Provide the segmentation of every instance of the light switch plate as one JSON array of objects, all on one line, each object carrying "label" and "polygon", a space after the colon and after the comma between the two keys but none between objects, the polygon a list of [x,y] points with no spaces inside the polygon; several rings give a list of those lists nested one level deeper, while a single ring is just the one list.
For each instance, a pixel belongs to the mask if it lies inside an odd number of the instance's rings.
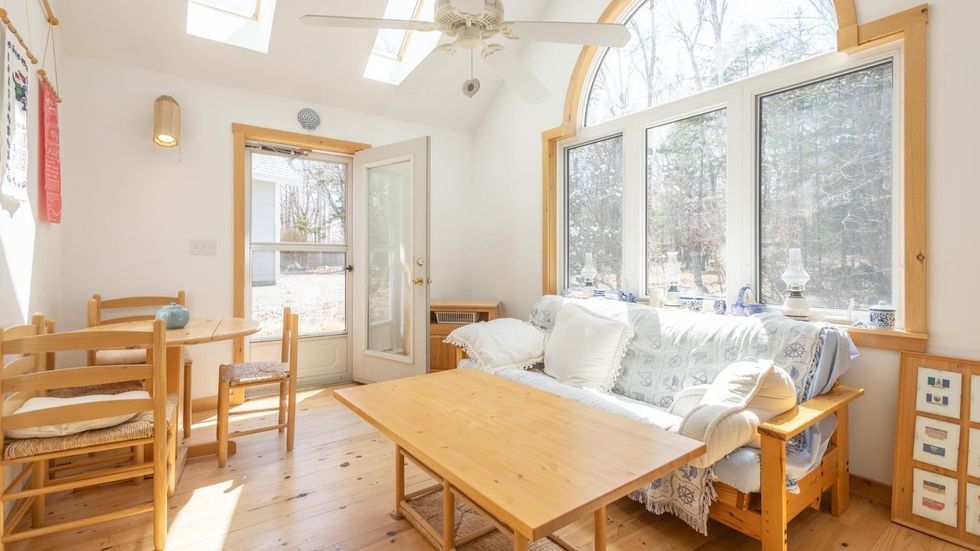
[{"label": "light switch plate", "polygon": [[189,251],[191,256],[216,256],[216,241],[212,240],[190,240],[189,245]]}]

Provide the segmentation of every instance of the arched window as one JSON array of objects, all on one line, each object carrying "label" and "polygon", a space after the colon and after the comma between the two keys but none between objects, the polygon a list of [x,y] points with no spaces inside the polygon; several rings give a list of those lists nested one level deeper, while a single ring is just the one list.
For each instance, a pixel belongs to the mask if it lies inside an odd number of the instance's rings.
[{"label": "arched window", "polygon": [[[833,0],[646,0],[626,20],[633,38],[625,48],[607,50],[601,57],[579,112],[583,115],[576,137],[559,143],[564,161],[559,227],[563,287],[576,288],[590,280],[600,289],[655,295],[677,283],[684,295],[734,298],[742,284],[751,283],[763,303],[780,307],[788,296],[783,277],[790,249],[802,248],[804,264],[811,277],[806,289],[810,305],[838,316],[852,306],[859,311],[885,301],[901,308],[903,235],[894,210],[902,205],[897,166],[901,161],[901,87],[894,84],[900,50],[896,43],[850,55],[837,53],[837,23]],[[670,251],[678,253],[681,274],[676,282],[667,266]]]},{"label": "arched window", "polygon": [[626,23],[633,37],[625,48],[608,50],[603,57],[593,80],[585,114],[585,126],[592,126],[632,113],[824,53],[835,51],[837,24],[832,0],[646,0],[633,13]]}]

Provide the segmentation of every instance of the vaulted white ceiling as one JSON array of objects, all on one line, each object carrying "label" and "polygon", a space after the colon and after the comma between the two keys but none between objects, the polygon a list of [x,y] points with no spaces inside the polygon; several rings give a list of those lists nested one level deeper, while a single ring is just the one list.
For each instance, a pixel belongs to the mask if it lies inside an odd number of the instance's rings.
[{"label": "vaulted white ceiling", "polygon": [[[471,99],[461,94],[461,86],[469,74],[469,56],[457,55],[441,70],[421,95],[407,97],[396,96],[393,86],[362,78],[377,33],[373,30],[312,28],[299,23],[299,16],[310,13],[382,18],[388,0],[278,0],[268,55],[188,35],[186,29],[187,4],[185,0],[140,1],[128,0],[73,0],[58,3],[58,15],[64,24],[60,28],[63,51],[70,55],[89,57],[312,102],[453,129],[472,130],[503,85],[478,58],[475,69],[484,86],[479,95]],[[510,0],[506,5],[508,19],[537,20],[550,0]]]}]

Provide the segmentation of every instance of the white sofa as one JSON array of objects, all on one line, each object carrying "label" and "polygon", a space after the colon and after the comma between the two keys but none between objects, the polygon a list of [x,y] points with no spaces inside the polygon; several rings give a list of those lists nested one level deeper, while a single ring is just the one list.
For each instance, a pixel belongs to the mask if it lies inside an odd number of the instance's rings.
[{"label": "white sofa", "polygon": [[[691,416],[704,393],[728,365],[750,359],[772,361],[782,374],[773,388],[792,384],[790,402],[775,400],[757,407],[728,408],[712,431],[701,433],[709,451],[699,461],[631,495],[656,513],[672,512],[704,534],[709,516],[763,541],[765,549],[785,548],[785,524],[804,507],[819,502],[823,490],[834,489],[834,513],[840,513],[846,506],[846,437],[846,425],[838,431],[838,417],[846,424],[846,405],[864,391],[834,386],[857,352],[846,333],[836,328],[794,321],[776,314],[762,314],[746,318],[661,309],[601,299],[577,300],[545,295],[534,304],[529,322],[549,334],[560,309],[570,302],[630,325],[635,333],[625,354],[622,371],[610,393],[572,387],[549,376],[541,369],[500,368],[495,374],[542,390],[690,436]],[[768,468],[785,481],[775,486],[762,457],[777,446],[779,469]],[[822,409],[804,417],[798,404],[811,409],[817,398]],[[770,507],[757,494],[768,486]],[[781,526],[782,534],[771,534],[773,525]],[[459,367],[473,367],[471,360],[464,360]],[[774,412],[773,403],[784,404]],[[773,522],[763,523],[767,514]]]}]

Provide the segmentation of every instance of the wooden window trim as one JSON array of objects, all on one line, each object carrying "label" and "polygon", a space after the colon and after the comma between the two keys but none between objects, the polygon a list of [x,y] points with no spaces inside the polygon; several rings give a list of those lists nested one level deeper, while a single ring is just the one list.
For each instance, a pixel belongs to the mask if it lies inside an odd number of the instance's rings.
[{"label": "wooden window trim", "polygon": [[[233,275],[233,316],[242,318],[246,316],[245,307],[245,251],[245,143],[250,140],[348,155],[372,148],[367,144],[234,123],[232,127],[233,139],[233,206],[234,210]],[[244,338],[238,338],[233,341],[233,359],[236,363],[244,361]]]},{"label": "wooden window trim", "polygon": [[[904,40],[903,68],[904,90],[903,126],[904,246],[905,251],[904,294],[905,330],[870,330],[852,328],[848,331],[858,346],[892,350],[925,351],[928,341],[927,323],[926,156],[926,27],[928,20],[928,5],[924,4],[862,25],[858,25],[854,0],[834,0],[838,21],[838,52],[852,53],[897,40]],[[560,125],[542,133],[543,176],[542,181],[542,289],[544,294],[555,294],[558,290],[557,210],[558,206],[558,143],[577,136],[578,121],[583,94],[587,93],[588,78],[600,49],[592,45],[582,49],[573,71],[566,95],[563,119]],[[634,0],[611,0],[598,22],[617,22],[634,4]]]}]

